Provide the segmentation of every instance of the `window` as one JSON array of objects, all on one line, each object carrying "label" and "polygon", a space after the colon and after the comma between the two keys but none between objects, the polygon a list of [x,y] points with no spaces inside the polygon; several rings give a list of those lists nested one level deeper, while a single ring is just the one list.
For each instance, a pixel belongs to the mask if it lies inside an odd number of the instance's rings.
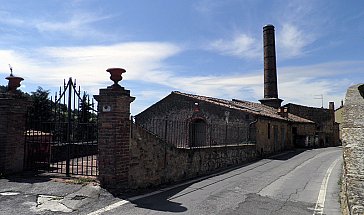
[{"label": "window", "polygon": [[271,135],[270,133],[272,133],[270,131],[270,127],[271,127],[270,123],[268,123],[267,128],[268,129],[267,131],[268,137],[269,140]]},{"label": "window", "polygon": [[192,121],[190,127],[190,147],[194,147],[205,146],[206,144],[206,138],[207,134],[206,129],[207,126],[205,121],[202,119],[196,119]]}]

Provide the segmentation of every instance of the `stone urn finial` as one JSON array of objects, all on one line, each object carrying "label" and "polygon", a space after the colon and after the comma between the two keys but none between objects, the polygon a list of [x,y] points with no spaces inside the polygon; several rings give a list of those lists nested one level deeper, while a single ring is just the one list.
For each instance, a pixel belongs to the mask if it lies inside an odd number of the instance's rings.
[{"label": "stone urn finial", "polygon": [[110,68],[106,70],[106,71],[110,73],[110,79],[115,83],[110,87],[114,88],[118,88],[122,87],[117,83],[122,80],[122,73],[125,73],[126,71],[125,69],[119,68]]},{"label": "stone urn finial", "polygon": [[17,88],[21,86],[20,82],[24,80],[23,78],[14,76],[13,73],[13,69],[10,65],[9,63],[10,71],[11,72],[9,76],[4,79],[7,79],[8,81],[8,91],[11,92],[15,92]]}]

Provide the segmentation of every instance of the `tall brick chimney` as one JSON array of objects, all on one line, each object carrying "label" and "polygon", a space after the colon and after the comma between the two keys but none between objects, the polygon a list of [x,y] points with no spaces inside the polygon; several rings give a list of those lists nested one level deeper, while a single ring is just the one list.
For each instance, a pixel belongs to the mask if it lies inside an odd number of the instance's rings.
[{"label": "tall brick chimney", "polygon": [[277,79],[276,63],[275,42],[275,37],[274,26],[269,24],[263,27],[263,34],[264,56],[264,99],[259,100],[262,104],[276,108],[280,107],[283,100],[278,98]]}]

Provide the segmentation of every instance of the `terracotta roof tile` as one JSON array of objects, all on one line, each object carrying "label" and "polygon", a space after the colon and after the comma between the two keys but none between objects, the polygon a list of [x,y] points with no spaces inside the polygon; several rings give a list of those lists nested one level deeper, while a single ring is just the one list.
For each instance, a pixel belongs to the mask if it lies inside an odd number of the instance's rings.
[{"label": "terracotta roof tile", "polygon": [[278,114],[277,109],[258,103],[251,102],[234,99],[232,101],[228,100],[210,97],[190,94],[184,93],[177,91],[173,91],[172,93],[180,95],[185,96],[198,100],[207,102],[224,107],[236,110],[238,110],[250,113],[261,116],[282,120],[294,122],[309,123],[314,123],[313,121],[303,118],[293,114],[288,113],[288,117],[283,117]]}]

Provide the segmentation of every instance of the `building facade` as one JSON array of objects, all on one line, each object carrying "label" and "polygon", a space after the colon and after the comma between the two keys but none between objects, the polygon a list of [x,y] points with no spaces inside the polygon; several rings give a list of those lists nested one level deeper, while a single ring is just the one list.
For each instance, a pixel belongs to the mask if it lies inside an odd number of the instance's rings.
[{"label": "building facade", "polygon": [[333,103],[330,103],[330,109],[308,107],[290,103],[282,107],[281,104],[283,100],[279,98],[278,93],[274,25],[265,25],[263,29],[264,63],[264,96],[259,103],[244,101],[236,99],[228,100],[184,93],[175,91],[136,116],[136,123],[142,126],[163,139],[179,147],[190,147],[223,146],[241,144],[255,144],[258,154],[263,155],[274,153],[295,147],[316,147],[333,146],[338,144],[338,126],[335,122]]}]

